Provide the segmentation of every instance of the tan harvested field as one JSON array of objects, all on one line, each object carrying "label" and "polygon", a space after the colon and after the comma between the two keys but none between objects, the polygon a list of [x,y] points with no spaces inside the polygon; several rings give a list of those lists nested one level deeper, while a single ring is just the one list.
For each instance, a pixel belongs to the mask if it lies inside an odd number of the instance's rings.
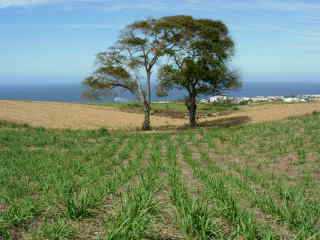
[{"label": "tan harvested field", "polygon": [[[32,126],[59,129],[63,129],[67,128],[74,129],[94,129],[103,127],[111,129],[136,129],[141,126],[143,119],[143,114],[123,112],[114,108],[101,106],[64,103],[48,102],[36,102],[10,101],[2,100],[0,103],[0,120],[28,124]],[[261,122],[285,119],[292,116],[297,116],[309,114],[315,111],[320,111],[320,102],[312,103],[286,104],[268,104],[244,107],[240,110],[224,117],[210,117],[199,120],[201,123],[212,124],[225,122],[232,120],[247,120],[244,122]],[[187,119],[174,119],[167,117],[152,116],[152,125],[156,128],[164,128],[169,126],[174,127],[181,127],[187,124]]]},{"label": "tan harvested field", "polygon": [[283,104],[278,103],[274,104],[265,104],[246,107],[241,110],[230,115],[227,117],[235,117],[246,116],[251,120],[249,121],[254,123],[261,122],[265,122],[281,120],[291,117],[306,115],[316,111],[320,111],[320,102],[314,102],[310,103],[305,103]]},{"label": "tan harvested field", "polygon": [[[61,129],[67,128],[74,129],[94,129],[102,127],[116,129],[131,129],[138,128],[142,125],[143,115],[134,113],[128,113],[120,111],[111,107],[107,107],[92,105],[87,105],[66,103],[46,102],[34,102],[12,101],[0,101],[0,120],[2,120],[19,123],[26,123],[32,126]],[[175,125],[180,123],[178,121],[162,117],[153,117],[153,123],[157,126],[165,126],[171,123]]]}]

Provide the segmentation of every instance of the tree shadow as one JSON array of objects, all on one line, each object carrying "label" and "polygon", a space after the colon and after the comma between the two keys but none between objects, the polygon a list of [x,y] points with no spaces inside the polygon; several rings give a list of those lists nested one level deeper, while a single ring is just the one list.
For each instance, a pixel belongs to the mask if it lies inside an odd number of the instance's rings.
[{"label": "tree shadow", "polygon": [[169,126],[171,125],[160,127],[154,128],[153,130],[162,132],[171,131],[169,132],[176,131],[181,131],[193,129],[206,128],[226,128],[230,127],[239,126],[250,122],[251,120],[252,119],[247,116],[237,116],[233,117],[228,117],[222,118],[206,121],[202,121],[198,123],[197,127],[193,128],[192,128],[187,124],[182,126],[176,127],[178,126]]},{"label": "tree shadow", "polygon": [[226,128],[241,125],[245,124],[251,121],[251,118],[247,116],[238,116],[236,117],[230,117],[222,118],[214,120],[207,121],[201,122],[197,125],[200,127],[209,127]]}]

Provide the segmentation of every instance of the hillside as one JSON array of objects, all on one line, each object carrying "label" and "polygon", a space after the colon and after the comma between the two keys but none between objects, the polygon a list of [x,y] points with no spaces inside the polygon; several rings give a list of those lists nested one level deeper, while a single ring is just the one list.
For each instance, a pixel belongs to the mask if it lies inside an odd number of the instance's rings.
[{"label": "hillside", "polygon": [[320,114],[314,113],[313,115],[270,123],[260,123],[238,127],[181,131],[175,134],[162,133],[154,134],[128,134],[119,132],[109,133],[105,130],[50,130],[6,123],[0,123],[0,239],[183,239],[320,239],[320,150]]}]

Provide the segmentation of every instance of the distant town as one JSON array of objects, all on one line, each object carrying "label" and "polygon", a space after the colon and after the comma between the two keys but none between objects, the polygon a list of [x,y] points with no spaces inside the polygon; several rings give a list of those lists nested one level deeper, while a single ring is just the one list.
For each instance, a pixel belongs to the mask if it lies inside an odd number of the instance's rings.
[{"label": "distant town", "polygon": [[[244,104],[255,103],[270,103],[274,102],[293,103],[304,103],[318,101],[320,102],[320,94],[307,94],[309,95],[305,95],[283,96],[266,96],[244,97],[238,97],[222,95],[212,96],[207,98],[203,98],[198,101],[201,103],[222,103],[241,104],[246,105]],[[128,100],[127,99],[123,99],[119,100],[121,98],[115,98],[114,101],[117,102],[128,102]],[[167,104],[171,102],[169,101],[154,101],[154,103],[160,103]]]},{"label": "distant town", "polygon": [[314,101],[320,101],[320,94],[315,94],[311,95],[307,95],[285,96],[267,96],[245,97],[236,97],[220,95],[221,96],[213,96],[205,99],[201,99],[200,102],[203,103],[223,103],[225,102],[237,104],[255,103],[264,102],[274,102],[295,103],[304,103]]}]

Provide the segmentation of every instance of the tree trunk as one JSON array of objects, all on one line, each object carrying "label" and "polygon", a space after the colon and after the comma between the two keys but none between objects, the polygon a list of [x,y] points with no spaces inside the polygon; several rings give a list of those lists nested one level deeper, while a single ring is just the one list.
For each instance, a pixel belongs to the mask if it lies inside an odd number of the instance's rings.
[{"label": "tree trunk", "polygon": [[150,108],[152,99],[151,98],[151,90],[152,92],[151,87],[151,73],[152,75],[151,71],[148,71],[147,74],[147,99],[149,104],[149,108]]},{"label": "tree trunk", "polygon": [[147,95],[145,100],[144,98],[144,122],[142,128],[142,130],[147,131],[147,130],[151,130],[150,113],[151,115],[151,71],[148,71],[147,74]]},{"label": "tree trunk", "polygon": [[150,105],[145,99],[144,104],[144,120],[142,128],[142,130],[146,131],[151,130],[150,116],[151,108],[150,110]]},{"label": "tree trunk", "polygon": [[196,97],[192,95],[187,99],[186,103],[189,113],[189,123],[192,128],[196,127],[197,125],[196,117],[197,115],[197,108]]}]

